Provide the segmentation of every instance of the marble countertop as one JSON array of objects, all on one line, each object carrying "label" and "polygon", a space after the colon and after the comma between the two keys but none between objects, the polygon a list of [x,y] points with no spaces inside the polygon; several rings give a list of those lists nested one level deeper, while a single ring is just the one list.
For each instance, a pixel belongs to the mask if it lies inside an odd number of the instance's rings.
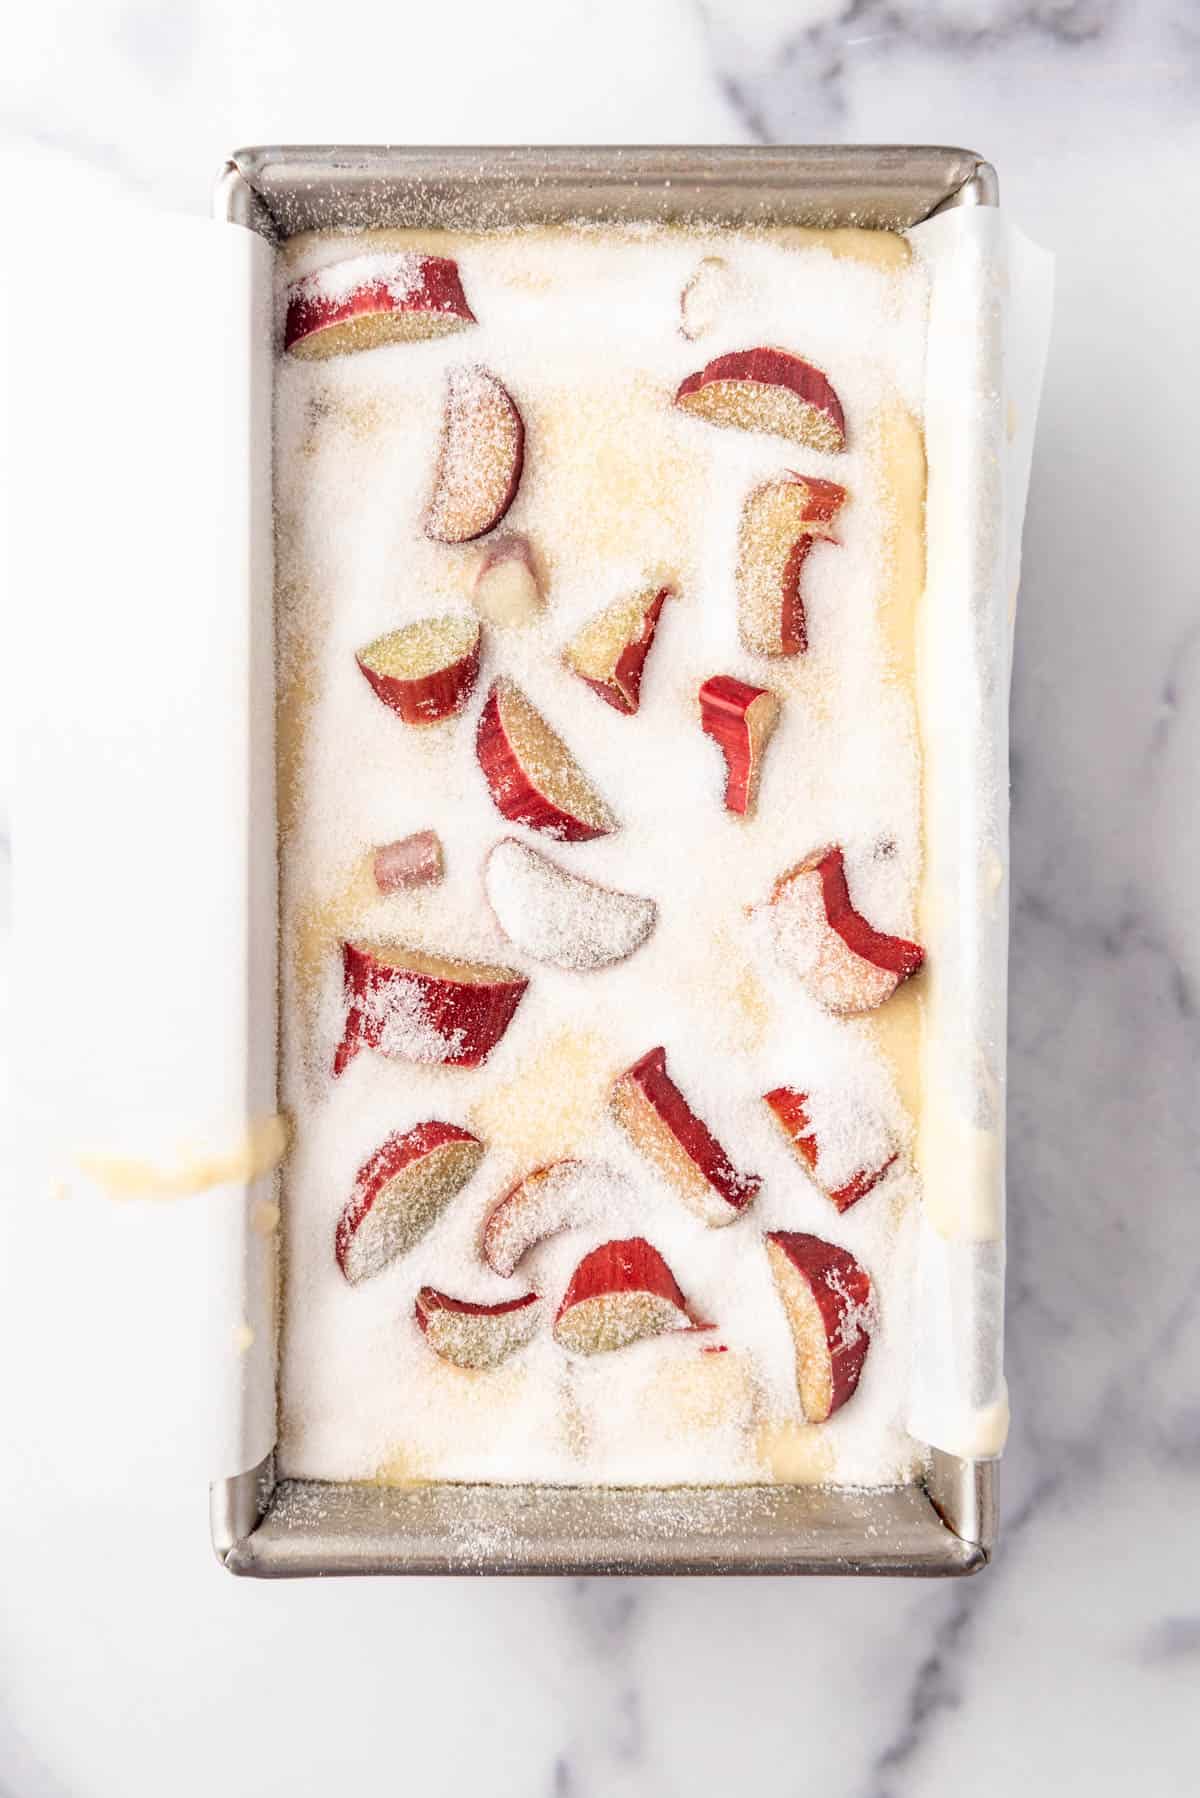
[{"label": "marble countertop", "polygon": [[[102,1254],[44,1266],[27,1202],[4,1207],[9,1270],[0,1327],[17,1402],[1,1509],[7,1546],[0,1645],[0,1793],[17,1798],[111,1798],[400,1789],[595,1798],[811,1787],[833,1798],[926,1798],[1072,1790],[1165,1798],[1197,1789],[1200,1569],[1194,1543],[1200,1476],[1200,1267],[1196,765],[1200,754],[1200,641],[1194,565],[1200,14],[1190,0],[755,0],[611,0],[605,8],[529,0],[508,11],[467,0],[454,9],[298,4],[59,0],[11,17],[0,75],[0,157],[6,169],[201,212],[224,154],[241,142],[911,141],[969,145],[994,161],[1012,217],[1058,255],[1057,312],[1027,527],[1013,703],[1013,937],[1011,1009],[1009,1374],[1015,1425],[1003,1472],[1003,1540],[994,1566],[962,1585],[818,1581],[350,1582],[269,1587],[230,1580],[210,1557],[202,1469],[185,1464],[186,1419],[146,1431],[144,1418],[169,1416],[174,1297],[196,1245],[185,1232],[150,1240],[117,1210]],[[105,1355],[105,1316],[133,1304],[145,1315],[141,1351]],[[78,1358],[41,1381],[40,1333],[64,1331]]]}]

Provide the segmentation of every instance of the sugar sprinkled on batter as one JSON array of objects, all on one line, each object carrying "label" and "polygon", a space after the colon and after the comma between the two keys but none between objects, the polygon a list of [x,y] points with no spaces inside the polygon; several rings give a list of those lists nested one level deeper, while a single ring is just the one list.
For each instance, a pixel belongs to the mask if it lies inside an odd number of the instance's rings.
[{"label": "sugar sprinkled on batter", "polygon": [[[280,1459],[284,1474],[324,1478],[730,1483],[801,1476],[872,1485],[910,1477],[920,1452],[905,1432],[916,1184],[904,1153],[885,1183],[842,1216],[805,1173],[761,1098],[782,1083],[812,1092],[842,1166],[912,1134],[867,1021],[827,1016],[783,966],[754,916],[780,874],[818,847],[840,842],[854,901],[880,930],[911,934],[920,869],[919,773],[911,692],[889,666],[880,613],[892,529],[920,531],[920,520],[890,514],[884,464],[888,412],[920,413],[926,292],[916,265],[876,265],[768,236],[565,230],[458,237],[305,238],[285,248],[282,279],[312,276],[330,293],[352,283],[347,257],[404,271],[414,250],[455,257],[476,324],[466,337],[406,343],[317,362],[280,358],[276,387],[277,580],[283,735],[283,1091],[296,1136],[285,1174],[287,1253]],[[525,423],[525,469],[502,529],[527,535],[545,579],[546,608],[520,630],[485,625],[479,683],[464,713],[441,724],[408,728],[373,695],[354,659],[361,647],[413,620],[471,609],[473,581],[485,544],[437,544],[421,528],[442,436],[444,401],[467,369],[487,368],[514,398]],[[552,1318],[576,1264],[597,1243],[634,1234],[653,1242],[711,1334],[673,1333],[609,1354],[571,1357],[544,1331],[499,1368],[473,1373],[437,1361],[412,1318],[421,1285],[491,1304],[533,1287]],[[341,938],[407,943],[426,952],[519,968],[531,982],[512,1024],[483,1067],[469,1070],[361,1052],[337,1082],[329,1074],[342,1023]],[[386,1136],[432,1117],[467,1126],[489,1145],[480,1170],[423,1239],[385,1272],[351,1290],[333,1261],[333,1230],[358,1168]],[[813,1232],[845,1246],[870,1273],[878,1318],[858,1393],[824,1426],[802,1424],[790,1334],[761,1241],[769,1229]],[[739,644],[734,576],[742,502],[756,486],[791,469],[847,488],[834,543],[817,545],[804,567],[809,653],[768,662]],[[625,960],[580,972],[519,952],[501,930],[482,885],[487,852],[512,835],[588,881],[654,902],[654,928]],[[495,810],[475,756],[476,719],[496,677],[511,679],[563,739],[620,826],[594,842],[566,844],[512,827]],[[666,1047],[671,1075],[737,1166],[762,1176],[758,1198],[727,1228],[707,1228],[636,1149],[606,1109],[612,1080],[656,1043]],[[824,454],[762,434],[716,429],[671,407],[678,382],[717,355],[756,344],[784,346],[826,371],[848,420],[845,454]],[[612,1170],[582,1226],[532,1247],[511,1280],[491,1272],[479,1253],[483,1225],[499,1198],[538,1165],[566,1154]],[[672,585],[631,718],[607,706],[563,662],[562,649],[606,604],[659,583]],[[752,819],[724,812],[721,755],[699,727],[697,688],[716,672],[771,688],[782,704]],[[444,845],[445,880],[383,896],[364,873],[377,846],[431,828]],[[680,333],[680,294],[707,256],[729,271],[709,297],[699,342]],[[801,1431],[812,1452],[781,1460],[775,1446]]]}]

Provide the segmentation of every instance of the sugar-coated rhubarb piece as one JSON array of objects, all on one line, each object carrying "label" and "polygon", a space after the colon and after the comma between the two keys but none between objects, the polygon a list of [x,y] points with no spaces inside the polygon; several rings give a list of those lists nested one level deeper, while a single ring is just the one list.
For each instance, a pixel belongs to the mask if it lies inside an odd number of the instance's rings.
[{"label": "sugar-coated rhubarb piece", "polygon": [[740,524],[736,575],[739,633],[743,644],[753,655],[792,656],[807,650],[807,625],[801,586],[804,565],[816,541],[834,541],[832,523],[846,498],[845,489],[832,481],[790,474],[755,487],[746,499]]},{"label": "sugar-coated rhubarb piece", "polygon": [[625,959],[647,939],[655,924],[657,908],[652,899],[607,888],[567,871],[528,845],[507,837],[493,847],[485,863],[484,887],[497,920],[509,939],[530,958],[569,970],[590,971]]},{"label": "sugar-coated rhubarb piece", "polygon": [[850,899],[840,846],[818,851],[780,877],[773,890],[769,908],[778,951],[814,999],[832,1013],[868,1012],[882,1004],[903,980],[916,973],[924,961],[924,949],[912,942],[877,931],[856,911]]},{"label": "sugar-coated rhubarb piece", "polygon": [[582,1228],[601,1220],[612,1201],[628,1194],[628,1184],[618,1171],[599,1161],[563,1158],[533,1171],[512,1187],[491,1211],[484,1228],[481,1246],[484,1259],[493,1270],[504,1277],[510,1277],[525,1254],[547,1238],[564,1230]]},{"label": "sugar-coated rhubarb piece", "polygon": [[337,1265],[352,1284],[378,1273],[421,1239],[478,1168],[486,1149],[479,1139],[460,1127],[438,1120],[421,1123],[406,1132],[391,1134],[359,1170],[351,1196],[340,1217],[334,1234]]},{"label": "sugar-coated rhubarb piece", "polygon": [[804,1415],[809,1423],[823,1423],[852,1396],[857,1386],[870,1343],[873,1320],[872,1284],[865,1270],[847,1250],[807,1233],[771,1232],[765,1238],[771,1270],[792,1331],[798,1389]]},{"label": "sugar-coated rhubarb piece", "polygon": [[568,748],[514,684],[504,677],[494,683],[480,717],[476,742],[477,757],[496,807],[505,818],[566,841],[579,842],[608,834],[618,827],[615,815],[582,772]]},{"label": "sugar-coated rhubarb piece", "polygon": [[782,1085],[764,1094],[764,1101],[796,1155],[837,1210],[843,1213],[876,1187],[898,1159],[898,1151],[883,1120],[872,1114],[849,1141],[838,1140],[837,1134],[823,1130],[812,1115],[814,1107],[807,1093]]},{"label": "sugar-coated rhubarb piece", "polygon": [[531,1340],[541,1323],[542,1307],[538,1294],[531,1292],[514,1299],[488,1304],[454,1298],[428,1285],[418,1291],[414,1307],[415,1318],[430,1347],[443,1359],[461,1368],[480,1370],[495,1367]]},{"label": "sugar-coated rhubarb piece", "polygon": [[563,652],[567,665],[603,699],[622,714],[632,715],[638,710],[643,669],[654,638],[663,604],[673,591],[668,587],[651,588],[613,602],[585,625]]},{"label": "sugar-coated rhubarb piece", "polygon": [[375,851],[373,859],[373,874],[378,891],[385,894],[440,882],[445,871],[441,840],[435,831],[427,829],[382,846]]},{"label": "sugar-coated rhubarb piece", "polygon": [[466,1067],[479,1067],[504,1034],[528,985],[527,977],[512,969],[430,955],[398,943],[343,943],[344,984],[347,1007],[345,1030],[335,1056],[333,1074],[339,1076],[362,1048],[372,1048],[389,1058]]},{"label": "sugar-coated rhubarb piece", "polygon": [[522,534],[508,533],[491,539],[483,550],[475,576],[473,593],[475,606],[484,619],[501,628],[521,627],[532,622],[542,610],[544,600],[529,539]]},{"label": "sugar-coated rhubarb piece", "polygon": [[462,330],[476,321],[465,297],[456,261],[442,257],[405,253],[386,256],[369,255],[344,261],[293,282],[288,288],[284,348],[297,357],[318,359],[393,343],[431,338]]},{"label": "sugar-coated rhubarb piece", "polygon": [[432,494],[424,521],[425,535],[439,542],[460,543],[476,538],[499,523],[516,497],[523,465],[524,425],[517,405],[498,378],[482,367],[467,367],[450,371],[443,420],[442,437]]},{"label": "sugar-coated rhubarb piece", "polygon": [[724,802],[726,809],[742,816],[754,810],[763,754],[779,718],[779,700],[769,690],[756,687],[730,676],[719,675],[710,678],[698,689],[702,729],[722,748],[727,770]]},{"label": "sugar-coated rhubarb piece", "polygon": [[617,1350],[639,1340],[666,1332],[697,1327],[688,1313],[686,1301],[666,1262],[654,1247],[641,1237],[606,1243],[585,1256],[574,1271],[554,1322],[554,1338],[565,1348],[582,1355]]},{"label": "sugar-coated rhubarb piece", "polygon": [[719,356],[679,385],[674,402],[690,414],[717,425],[778,434],[819,452],[839,452],[845,449],[845,422],[839,397],[823,372],[812,364],[787,351],[765,346]]},{"label": "sugar-coated rhubarb piece", "polygon": [[463,709],[473,689],[479,672],[481,630],[477,619],[459,613],[419,620],[379,638],[357,653],[357,664],[377,696],[406,722],[412,724],[434,723]]},{"label": "sugar-coated rhubarb piece", "polygon": [[705,256],[683,288],[680,298],[680,333],[692,342],[704,335],[712,328],[728,298],[731,285],[731,270],[725,259],[719,256]]},{"label": "sugar-coated rhubarb piece", "polygon": [[611,1105],[614,1115],[638,1147],[703,1221],[715,1227],[731,1223],[752,1200],[762,1184],[758,1175],[740,1173],[667,1073],[665,1048],[658,1046],[644,1055],[620,1076],[613,1088]]}]

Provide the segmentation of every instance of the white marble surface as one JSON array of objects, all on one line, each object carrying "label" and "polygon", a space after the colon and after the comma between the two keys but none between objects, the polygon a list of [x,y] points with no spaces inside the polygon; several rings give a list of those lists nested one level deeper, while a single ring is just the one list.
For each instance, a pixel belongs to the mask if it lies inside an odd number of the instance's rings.
[{"label": "white marble surface", "polygon": [[[1200,1785],[1200,1569],[1194,1544],[1200,1469],[1197,841],[1194,771],[1200,751],[1200,651],[1195,566],[1200,12],[1187,0],[846,0],[611,0],[607,7],[529,0],[509,12],[468,0],[453,8],[296,4],[58,0],[10,16],[0,74],[0,152],[11,177],[54,167],[90,194],[108,188],[199,211],[225,151],[254,141],[928,141],[969,144],[995,161],[1012,215],[1059,256],[1058,309],[1027,532],[1014,696],[1014,888],[1010,1121],[1012,1446],[1004,1465],[1004,1538],[994,1567],[958,1587],[855,1582],[370,1582],[269,1588],[229,1580],[209,1557],[202,1472],[184,1420],[165,1412],[198,1236],[113,1210],[79,1254],[38,1255],[29,1193],[7,1207],[9,1243],[35,1247],[9,1268],[2,1332],[12,1405],[5,1449],[3,1614],[0,1618],[0,1794],[19,1798],[113,1798],[398,1789],[603,1798],[764,1788],[863,1798],[1081,1791],[1172,1798]],[[143,1332],[114,1346],[105,1321],[134,1308]],[[48,1331],[74,1355],[43,1358]]]}]

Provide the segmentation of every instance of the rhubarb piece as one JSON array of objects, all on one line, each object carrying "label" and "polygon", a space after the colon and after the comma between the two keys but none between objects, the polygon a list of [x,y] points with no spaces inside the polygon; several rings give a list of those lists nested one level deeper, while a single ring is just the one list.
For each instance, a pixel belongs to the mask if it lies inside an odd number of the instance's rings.
[{"label": "rhubarb piece", "polygon": [[544,601],[531,546],[527,537],[511,532],[492,539],[483,551],[474,579],[474,602],[478,611],[487,621],[501,628],[519,628],[532,622],[542,610]]},{"label": "rhubarb piece", "polygon": [[808,643],[806,617],[801,589],[802,575],[808,556],[817,540],[835,541],[831,524],[846,499],[845,489],[830,481],[790,474],[755,487],[746,499],[739,530],[737,581],[739,631],[742,643],[751,653],[763,656],[791,656],[805,652]]},{"label": "rhubarb piece", "polygon": [[719,256],[705,256],[683,288],[680,298],[680,333],[694,342],[711,329],[728,299],[731,286],[731,273],[727,261]]},{"label": "rhubarb piece", "polygon": [[284,346],[294,356],[316,360],[393,343],[425,339],[456,332],[476,322],[463,291],[456,262],[443,257],[406,253],[385,256],[369,255],[344,261],[293,282],[288,289]]},{"label": "rhubarb piece", "polygon": [[423,1123],[406,1132],[391,1134],[359,1170],[352,1194],[338,1221],[335,1236],[336,1260],[347,1280],[353,1284],[376,1274],[419,1241],[476,1171],[486,1150],[475,1136],[455,1125],[436,1120]]},{"label": "rhubarb piece", "polygon": [[510,1277],[526,1253],[550,1236],[565,1230],[581,1228],[599,1221],[614,1200],[629,1193],[627,1183],[617,1171],[600,1162],[565,1158],[535,1170],[513,1186],[495,1206],[485,1224],[481,1246],[484,1259],[497,1274]]},{"label": "rhubarb piece", "polygon": [[574,1271],[554,1323],[554,1337],[565,1349],[587,1355],[619,1349],[639,1340],[666,1332],[696,1327],[688,1313],[686,1301],[667,1264],[655,1248],[641,1237],[606,1243],[585,1256]]},{"label": "rhubarb piece", "polygon": [[565,663],[611,706],[625,715],[637,713],[644,665],[653,642],[662,607],[672,590],[668,587],[648,589],[612,603],[582,628],[564,652]]},{"label": "rhubarb piece", "polygon": [[654,900],[606,888],[565,870],[533,848],[509,837],[493,847],[485,864],[484,887],[500,927],[520,951],[536,960],[576,972],[609,966],[629,956],[647,939],[655,924],[657,909]]},{"label": "rhubarb piece", "polygon": [[797,1383],[803,1412],[809,1424],[823,1423],[852,1396],[857,1386],[870,1343],[873,1315],[871,1282],[865,1270],[847,1250],[808,1233],[772,1232],[765,1237],[770,1267],[793,1334]]},{"label": "rhubarb piece", "polygon": [[333,1075],[339,1076],[362,1048],[369,1047],[390,1058],[467,1067],[480,1066],[504,1034],[529,983],[525,976],[509,968],[438,957],[396,943],[343,943],[344,982],[347,1005],[345,1029],[335,1057]]},{"label": "rhubarb piece", "polygon": [[420,1287],[414,1307],[416,1321],[433,1351],[456,1367],[479,1370],[495,1367],[530,1341],[540,1325],[543,1305],[535,1292],[491,1305],[454,1298],[429,1286]]},{"label": "rhubarb piece", "polygon": [[845,422],[839,398],[823,372],[802,358],[780,349],[760,347],[719,356],[679,385],[674,402],[688,413],[716,425],[778,434],[820,452],[839,452],[845,449]]},{"label": "rhubarb piece", "polygon": [[473,367],[450,371],[443,421],[443,432],[432,495],[425,515],[424,534],[438,542],[459,543],[476,538],[500,522],[516,496],[523,466],[524,428],[520,412],[502,383],[485,368]]},{"label": "rhubarb piece", "polygon": [[819,850],[778,879],[769,905],[777,949],[814,999],[831,1012],[841,1014],[865,1012],[879,1007],[902,982],[922,966],[925,951],[913,942],[876,931],[853,907],[848,890],[841,847]]},{"label": "rhubarb piece", "polygon": [[713,676],[698,689],[703,731],[717,742],[724,755],[727,774],[724,801],[726,809],[743,816],[754,809],[763,753],[779,719],[779,701],[769,690],[752,686],[728,675]]},{"label": "rhubarb piece", "polygon": [[378,697],[409,725],[434,723],[463,709],[473,689],[479,672],[481,631],[477,619],[463,615],[452,614],[417,621],[379,638],[357,653],[357,664]]},{"label": "rhubarb piece", "polygon": [[374,852],[373,871],[378,892],[385,894],[440,882],[444,874],[444,862],[441,842],[435,830],[427,829],[382,846]]},{"label": "rhubarb piece", "polygon": [[839,1213],[846,1211],[877,1186],[898,1159],[898,1152],[884,1121],[873,1112],[860,1120],[853,1131],[822,1128],[813,1118],[814,1105],[808,1094],[784,1085],[764,1094],[764,1101],[794,1152]]},{"label": "rhubarb piece", "polygon": [[505,818],[566,841],[580,842],[608,834],[618,827],[615,815],[582,772],[567,747],[514,684],[503,677],[494,683],[479,720],[476,743],[477,756],[495,805]]},{"label": "rhubarb piece", "polygon": [[660,1045],[641,1057],[614,1084],[611,1105],[614,1114],[635,1144],[706,1224],[717,1226],[731,1223],[752,1200],[762,1184],[757,1175],[739,1173],[701,1119],[695,1114],[667,1072],[665,1050]]}]

